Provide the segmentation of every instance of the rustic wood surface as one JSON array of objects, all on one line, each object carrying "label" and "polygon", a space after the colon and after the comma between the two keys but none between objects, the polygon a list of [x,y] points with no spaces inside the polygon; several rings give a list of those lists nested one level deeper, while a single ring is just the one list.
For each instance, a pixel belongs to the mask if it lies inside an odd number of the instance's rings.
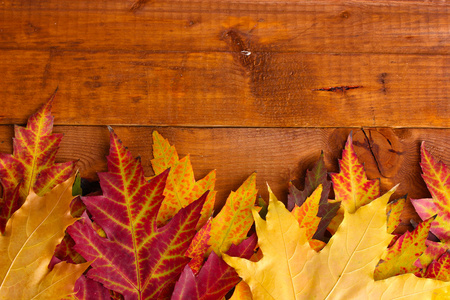
[{"label": "rustic wood surface", "polygon": [[[144,55],[133,53],[98,53],[62,52],[49,58],[49,54],[37,51],[15,51],[5,51],[0,72],[6,75],[0,83],[0,93],[7,105],[0,113],[0,124],[23,123],[29,115],[39,107],[45,97],[59,85],[58,99],[55,103],[55,116],[58,124],[77,125],[138,125],[268,127],[305,127],[368,126],[449,127],[449,82],[450,62],[447,56],[402,55],[396,54],[339,54],[270,53],[270,61],[238,61],[229,53],[148,54]],[[316,89],[340,86],[362,86],[358,88],[343,91],[321,91]],[[243,56],[238,50],[236,55]],[[42,96],[36,95],[39,90]]]},{"label": "rustic wood surface", "polygon": [[[267,198],[265,182],[269,183],[280,198],[285,199],[288,181],[293,180],[301,188],[306,169],[310,168],[323,150],[329,171],[338,172],[337,162],[347,135],[353,130],[355,147],[371,178],[380,178],[384,191],[400,182],[397,196],[407,193],[412,198],[429,196],[419,174],[419,144],[425,140],[430,151],[445,162],[450,163],[449,101],[450,45],[450,6],[444,1],[298,1],[252,0],[200,1],[52,0],[2,0],[0,4],[0,72],[3,76],[0,82],[0,152],[12,152],[13,124],[24,124],[29,116],[41,106],[58,86],[59,90],[54,105],[55,131],[66,134],[57,160],[78,160],[83,177],[96,180],[96,172],[106,171],[105,156],[108,150],[108,134],[105,125],[111,125],[134,154],[141,156],[147,175],[151,175],[151,132],[156,129],[175,144],[181,156],[190,153],[197,179],[217,168],[218,209],[230,191],[235,189],[253,171],[258,171],[258,187],[263,197]],[[417,217],[410,205],[404,213],[403,223]]]}]

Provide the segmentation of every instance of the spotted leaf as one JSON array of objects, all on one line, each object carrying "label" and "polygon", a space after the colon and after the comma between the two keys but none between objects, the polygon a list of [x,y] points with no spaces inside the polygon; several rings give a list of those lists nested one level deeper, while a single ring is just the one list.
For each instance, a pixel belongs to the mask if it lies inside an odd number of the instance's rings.
[{"label": "spotted leaf", "polygon": [[331,186],[331,182],[327,178],[327,171],[325,165],[323,151],[320,157],[311,170],[307,170],[304,186],[305,186],[303,191],[299,191],[290,181],[289,186],[289,191],[287,207],[290,211],[294,208],[294,204],[301,206],[304,201],[316,190],[319,185],[322,185],[323,189],[321,194],[317,216],[320,217],[320,221],[314,234],[314,239],[327,243],[330,237],[327,233],[327,228],[334,217],[335,217],[340,205],[339,201],[328,201]]},{"label": "spotted leaf", "polygon": [[406,196],[401,198],[400,198],[388,203],[387,208],[387,232],[389,233],[393,233],[394,231],[398,226],[400,222],[400,217],[406,202]]},{"label": "spotted leaf", "polygon": [[414,265],[420,269],[422,269],[420,271],[416,273],[416,277],[417,276],[423,277],[426,270],[429,265],[435,260],[436,260],[449,249],[448,245],[445,244],[440,242],[436,242],[428,240],[425,241],[427,242],[425,242],[427,246],[426,250],[424,252],[414,264]]},{"label": "spotted leaf", "polygon": [[416,260],[420,257],[427,247],[425,243],[433,218],[421,223],[411,232],[406,232],[398,238],[394,245],[388,249],[381,262],[376,267],[374,275],[375,280],[380,280],[397,275],[409,273],[414,273],[418,271],[418,269],[414,264]]},{"label": "spotted leaf", "polygon": [[219,256],[222,252],[226,252],[232,244],[236,245],[242,242],[247,236],[247,234],[253,223],[252,209],[255,205],[257,192],[256,187],[256,173],[253,173],[235,192],[231,192],[224,206],[217,216],[213,218],[211,226],[211,237],[209,242],[212,250],[216,252]]},{"label": "spotted leaf", "polygon": [[442,241],[450,243],[450,173],[448,167],[442,162],[435,159],[426,149],[424,143],[421,144],[421,160],[422,176],[431,194],[432,198],[428,199],[410,199],[420,217],[424,220],[432,217],[437,214],[437,217],[431,227],[431,232],[437,236]]},{"label": "spotted leaf", "polygon": [[433,261],[427,268],[425,274],[424,272],[424,277],[429,278],[445,281],[450,281],[450,252],[446,252],[440,256],[439,259]]},{"label": "spotted leaf", "polygon": [[341,201],[342,204],[349,213],[353,213],[360,207],[369,203],[380,195],[380,184],[379,180],[368,180],[363,167],[359,162],[353,146],[351,133],[349,136],[342,154],[342,159],[339,160],[340,172],[336,173],[330,174],[332,180],[335,193],[335,198],[337,201]]},{"label": "spotted leaf", "polygon": [[204,225],[210,216],[214,207],[215,195],[214,187],[216,178],[216,173],[214,169],[209,174],[199,181],[195,181],[194,174],[189,155],[180,160],[175,147],[170,145],[167,139],[164,139],[158,132],[153,131],[153,154],[152,167],[157,175],[170,168],[164,193],[165,198],[162,204],[158,216],[157,223],[159,227],[164,224],[176,214],[181,208],[185,207],[200,197],[207,191],[209,191],[208,197],[202,210],[202,216],[198,224],[198,230]]},{"label": "spotted leaf", "polygon": [[207,251],[209,247],[210,247],[208,243],[210,239],[211,222],[212,218],[210,218],[206,224],[197,232],[192,241],[188,249],[184,255],[192,259],[189,263],[189,266],[194,274],[196,275],[199,271],[203,264],[204,258]]},{"label": "spotted leaf", "polygon": [[[55,159],[63,134],[52,134],[53,122],[53,116],[51,116],[51,107],[55,93],[46,104],[41,107],[38,111],[29,118],[26,127],[14,126],[15,136],[13,143],[13,155],[0,153],[0,179],[4,190],[0,205],[1,209],[0,216],[0,230],[3,234],[6,223],[10,217],[22,204],[32,189],[37,195],[42,196],[48,192],[57,185],[67,180],[73,173],[75,166],[75,162],[55,163]],[[16,187],[19,187],[18,195],[15,194]]]},{"label": "spotted leaf", "polygon": [[316,244],[321,241],[313,240],[311,239],[315,233],[320,222],[321,218],[317,216],[321,194],[323,189],[321,183],[314,192],[305,200],[301,206],[295,205],[292,213],[299,223],[300,227],[305,229],[305,233],[308,240],[313,249],[319,251],[324,246],[324,242]]}]

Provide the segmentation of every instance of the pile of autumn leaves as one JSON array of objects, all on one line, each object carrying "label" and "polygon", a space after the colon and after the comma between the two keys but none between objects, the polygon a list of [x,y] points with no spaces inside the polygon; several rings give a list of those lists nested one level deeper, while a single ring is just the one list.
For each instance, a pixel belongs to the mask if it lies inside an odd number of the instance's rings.
[{"label": "pile of autumn leaves", "polygon": [[[379,180],[368,180],[355,154],[350,135],[340,161],[340,173],[327,174],[322,156],[312,170],[307,172],[304,191],[300,191],[291,184],[286,208],[271,192],[268,206],[257,195],[253,173],[236,192],[231,192],[223,208],[213,217],[215,170],[199,181],[195,181],[189,157],[179,158],[175,149],[158,133],[154,132],[152,165],[156,175],[146,179],[139,159],[135,159],[110,128],[110,152],[107,158],[108,172],[98,174],[102,193],[80,197],[80,178],[75,176],[75,162],[55,163],[55,158],[62,135],[52,133],[53,119],[50,101],[28,120],[27,128],[15,127],[14,154],[0,154],[0,178],[3,188],[0,219],[0,245],[2,253],[0,257],[0,299],[226,299],[356,299],[391,299],[400,297],[422,299],[426,297],[445,298],[450,281],[450,180],[448,167],[432,158],[423,145],[421,149],[423,177],[433,198],[411,200],[423,221],[413,231],[398,235],[392,234],[398,224],[406,198],[388,202],[395,188],[380,197]],[[336,200],[328,200],[332,185]]]}]

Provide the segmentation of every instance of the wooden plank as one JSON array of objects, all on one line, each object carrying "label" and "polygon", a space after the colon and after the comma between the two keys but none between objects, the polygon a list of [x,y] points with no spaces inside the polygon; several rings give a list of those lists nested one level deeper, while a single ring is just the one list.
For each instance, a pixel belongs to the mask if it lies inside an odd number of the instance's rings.
[{"label": "wooden plank", "polygon": [[54,48],[67,50],[102,51],[118,50],[131,52],[140,51],[231,51],[227,41],[227,33],[234,32],[244,36],[244,41],[251,51],[288,52],[365,53],[396,53],[449,54],[449,5],[420,1],[314,1],[277,1],[271,0],[259,1],[216,1],[210,0],[190,1],[130,1],[114,0],[92,1],[88,0],[78,1],[61,0],[33,1],[24,0],[20,1],[4,0],[0,4],[2,49],[39,49],[48,50]]},{"label": "wooden plank", "polygon": [[[285,202],[288,183],[291,180],[302,189],[306,169],[311,168],[323,149],[327,169],[331,172],[339,172],[338,163],[349,129],[331,129],[227,128],[164,128],[142,127],[115,127],[115,131],[134,155],[140,156],[147,176],[153,175],[150,163],[152,156],[152,147],[151,132],[156,129],[175,145],[181,157],[190,154],[196,178],[200,179],[213,169],[217,169],[217,209],[221,206],[231,190],[236,190],[251,172],[257,171],[257,186],[261,195],[268,200],[266,181],[271,186],[277,196]],[[381,178],[382,190],[386,191],[400,182],[396,197],[406,194],[412,198],[420,198],[429,196],[420,174],[419,159],[419,146],[421,141],[425,141],[431,153],[450,165],[450,131],[435,129],[405,129],[369,128],[363,130],[353,130],[354,144],[360,160],[365,166],[369,178]],[[80,160],[79,164],[81,175],[92,180],[97,180],[96,172],[107,171],[105,157],[108,151],[109,133],[105,127],[75,126],[57,126],[54,132],[61,132],[65,134],[57,159],[59,161]],[[12,153],[13,126],[0,126],[0,152]],[[402,216],[406,224],[411,217],[417,218],[413,209],[410,205]]]},{"label": "wooden plank", "polygon": [[[335,54],[277,53],[262,52],[243,55],[238,48],[236,52],[167,53],[141,54],[117,52],[86,52],[56,50],[48,52],[21,50],[3,50],[0,69],[3,79],[0,83],[0,96],[2,103],[0,114],[0,124],[12,124],[23,123],[52,93],[55,88],[59,86],[58,96],[53,107],[57,125],[118,125],[272,127],[449,127],[450,91],[450,57],[438,55],[356,54]],[[319,89],[340,86],[355,86],[360,88],[346,90],[324,91]]]}]

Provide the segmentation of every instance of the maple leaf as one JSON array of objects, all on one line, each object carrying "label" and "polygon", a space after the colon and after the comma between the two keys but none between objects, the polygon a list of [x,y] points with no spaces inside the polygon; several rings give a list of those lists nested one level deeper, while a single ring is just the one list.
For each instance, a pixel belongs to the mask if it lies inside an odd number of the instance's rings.
[{"label": "maple leaf", "polygon": [[294,204],[301,206],[308,196],[309,198],[315,189],[316,190],[319,185],[322,185],[323,189],[320,199],[318,212],[316,216],[320,217],[320,221],[314,234],[314,239],[327,243],[330,237],[326,234],[327,228],[334,217],[335,217],[340,205],[340,201],[329,201],[328,196],[330,192],[331,182],[327,178],[327,171],[325,167],[324,156],[322,151],[319,159],[310,171],[309,169],[306,174],[305,187],[303,191],[299,191],[290,181],[289,186],[289,191],[287,207],[290,211],[294,208]]},{"label": "maple leaf", "polygon": [[[55,163],[55,157],[59,147],[60,142],[62,138],[63,134],[52,134],[53,122],[53,118],[51,115],[51,107],[55,94],[53,94],[49,101],[44,105],[33,115],[28,120],[27,127],[14,126],[15,136],[13,143],[13,155],[4,153],[0,153],[0,179],[4,190],[0,205],[1,209],[0,218],[0,231],[3,233],[7,221],[10,217],[23,203],[31,190],[40,196],[50,191],[54,186],[67,180],[73,173],[75,166],[75,162]],[[18,195],[14,192],[19,185]]]},{"label": "maple leaf", "polygon": [[70,215],[70,203],[73,199],[71,189],[73,178],[69,179],[55,187],[42,197],[31,191],[24,203],[11,217],[7,223],[4,235],[0,237],[0,250],[2,254],[0,258],[0,299],[58,299],[72,293],[75,282],[88,266],[89,263],[74,265],[63,262],[58,264],[50,272],[48,268],[55,246],[63,239],[65,228],[77,220]]},{"label": "maple leaf", "polygon": [[387,211],[387,232],[389,233],[393,233],[394,231],[398,226],[400,222],[400,217],[406,203],[406,196],[403,197],[395,200],[388,203],[386,211]]},{"label": "maple leaf", "polygon": [[354,150],[352,139],[352,134],[350,134],[348,138],[342,154],[342,159],[339,160],[340,172],[330,174],[332,180],[335,193],[335,197],[337,201],[341,201],[342,204],[349,213],[353,213],[360,207],[369,203],[380,195],[380,184],[379,180],[368,180],[363,167],[359,162],[355,151]]},{"label": "maple leaf", "polygon": [[320,217],[316,217],[319,209],[319,203],[323,188],[321,183],[314,192],[303,202],[301,206],[297,206],[297,204],[295,204],[294,208],[291,212],[299,223],[300,227],[305,229],[306,238],[307,238],[312,248],[319,252],[325,244],[322,241],[312,240],[312,238],[317,229],[320,222]]},{"label": "maple leaf", "polygon": [[329,241],[329,237],[326,234],[328,227],[332,221],[337,215],[341,204],[340,201],[332,200],[325,199],[321,198],[319,204],[319,208],[317,216],[320,217],[320,221],[316,231],[313,236],[313,239],[324,242],[325,243]]},{"label": "maple leaf", "polygon": [[433,223],[430,230],[434,234],[443,242],[450,242],[450,173],[448,167],[442,162],[435,159],[426,149],[424,143],[421,144],[421,167],[423,172],[422,176],[433,199],[410,199],[420,217],[424,220],[432,217],[437,214],[438,216]]},{"label": "maple leaf", "polygon": [[434,280],[418,278],[411,274],[401,275],[378,281],[373,280],[373,271],[383,252],[392,237],[386,231],[386,219],[385,210],[387,202],[394,191],[393,189],[369,204],[360,208],[353,215],[346,210],[344,220],[336,233],[322,251],[318,253],[310,248],[305,234],[305,230],[300,228],[294,217],[274,195],[270,193],[269,211],[264,222],[254,210],[253,212],[259,245],[263,253],[263,258],[257,262],[223,255],[223,259],[236,269],[237,273],[249,284],[254,298],[261,299],[389,299],[397,297],[410,297],[407,299],[423,299],[448,288],[450,284]]},{"label": "maple leaf", "polygon": [[415,261],[420,257],[427,247],[425,243],[432,222],[435,218],[431,218],[426,221],[421,223],[411,232],[406,232],[398,238],[393,246],[388,249],[386,254],[381,262],[377,266],[374,273],[375,280],[381,280],[393,276],[408,273],[413,273],[418,271],[418,267],[414,265]]},{"label": "maple leaf", "polygon": [[[432,262],[436,260],[449,249],[447,245],[443,243],[426,240],[425,242],[427,247],[423,254],[419,257],[419,259],[415,261],[414,265],[421,270],[415,273],[416,276],[421,277],[425,277],[425,273],[427,269],[427,268]],[[430,277],[428,278],[432,278],[434,277]]]},{"label": "maple leaf", "polygon": [[[195,276],[203,265],[204,256],[209,253],[209,249],[220,256],[221,251],[226,251],[235,244],[239,244],[247,237],[247,233],[253,223],[253,218],[251,214],[251,208],[254,207],[254,203],[257,191],[256,188],[256,174],[252,174],[241,186],[236,192],[231,193],[220,213],[214,218],[210,218],[205,226],[203,226],[194,238],[188,250],[185,255],[192,258],[188,265]],[[258,199],[263,206],[262,199]],[[259,210],[261,207],[257,207]]]},{"label": "maple leaf", "polygon": [[216,170],[212,171],[202,179],[196,182],[194,176],[193,169],[190,160],[189,155],[179,160],[175,147],[170,145],[167,139],[164,139],[157,131],[153,131],[153,154],[154,158],[151,162],[156,175],[160,174],[167,169],[171,169],[167,179],[166,186],[164,193],[165,198],[161,206],[158,216],[157,225],[162,226],[178,212],[181,208],[185,207],[192,202],[196,200],[207,191],[209,191],[208,197],[202,210],[202,216],[196,229],[200,229],[206,222],[212,213],[214,206],[216,192],[214,190],[216,175]]},{"label": "maple leaf", "polygon": [[[235,270],[222,260],[215,252],[211,252],[205,264],[196,277],[191,269],[187,264],[176,285],[171,300],[177,300],[187,299],[206,300],[220,299],[226,295],[230,289],[241,280]],[[237,246],[233,244],[227,252],[228,255],[246,258],[250,258],[254,252],[257,242],[256,235],[252,235]]]},{"label": "maple leaf", "polygon": [[236,245],[240,243],[246,238],[247,234],[253,223],[252,208],[254,207],[257,193],[256,186],[256,173],[253,173],[235,192],[231,192],[220,212],[213,218],[210,233],[211,237],[209,241],[212,250],[216,252],[219,256],[222,252],[226,252],[232,244]]},{"label": "maple leaf", "polygon": [[290,181],[289,189],[289,193],[288,197],[287,208],[291,211],[294,207],[294,205],[301,206],[306,199],[316,190],[319,185],[322,185],[323,189],[322,197],[328,200],[328,196],[331,186],[331,182],[327,178],[327,171],[325,167],[324,156],[322,151],[319,160],[315,164],[311,170],[307,170],[306,175],[304,187],[303,191],[298,190]]},{"label": "maple leaf", "polygon": [[102,237],[95,231],[89,218],[84,213],[83,218],[66,230],[76,242],[75,248],[86,260],[93,260],[92,267],[87,273],[88,277],[101,283],[107,288],[120,293],[127,299],[157,299],[159,294],[168,289],[170,284],[174,284],[177,278],[189,260],[184,254],[188,248],[196,232],[196,227],[203,204],[208,194],[206,194],[179,211],[166,226],[157,228],[156,221],[158,211],[164,198],[163,193],[168,171],[164,172],[147,182],[144,177],[143,168],[138,159],[135,160],[110,128],[110,153],[107,158],[108,164],[108,173],[99,173],[100,183],[103,192],[102,196],[85,196],[83,200],[94,221],[103,229],[107,237]]},{"label": "maple leaf", "polygon": [[203,264],[204,256],[208,249],[210,247],[208,243],[210,239],[211,222],[212,218],[210,218],[204,226],[197,232],[192,241],[188,249],[184,255],[192,259],[189,263],[189,266],[194,274],[197,274]]},{"label": "maple leaf", "polygon": [[433,260],[429,266],[427,268],[423,276],[427,278],[431,278],[440,280],[445,281],[450,281],[450,252],[446,252],[440,256],[438,260]]},{"label": "maple leaf", "polygon": [[[247,234],[253,223],[253,218],[250,210],[253,208],[257,192],[256,187],[256,174],[254,173],[240,186],[236,192],[231,192],[224,206],[218,215],[208,221],[207,226],[203,226],[197,234],[185,255],[192,258],[189,264],[195,275],[203,264],[203,258],[206,253],[211,253],[206,250],[214,251],[219,255],[223,252],[228,250],[232,244],[238,244],[247,237]],[[256,209],[261,209],[260,214],[264,215],[264,210],[265,204],[261,197],[258,200],[262,206]]]},{"label": "maple leaf", "polygon": [[327,229],[331,234],[332,235],[334,235],[342,222],[344,217],[344,213],[345,209],[341,206],[340,206],[336,214],[336,215],[331,221]]}]

